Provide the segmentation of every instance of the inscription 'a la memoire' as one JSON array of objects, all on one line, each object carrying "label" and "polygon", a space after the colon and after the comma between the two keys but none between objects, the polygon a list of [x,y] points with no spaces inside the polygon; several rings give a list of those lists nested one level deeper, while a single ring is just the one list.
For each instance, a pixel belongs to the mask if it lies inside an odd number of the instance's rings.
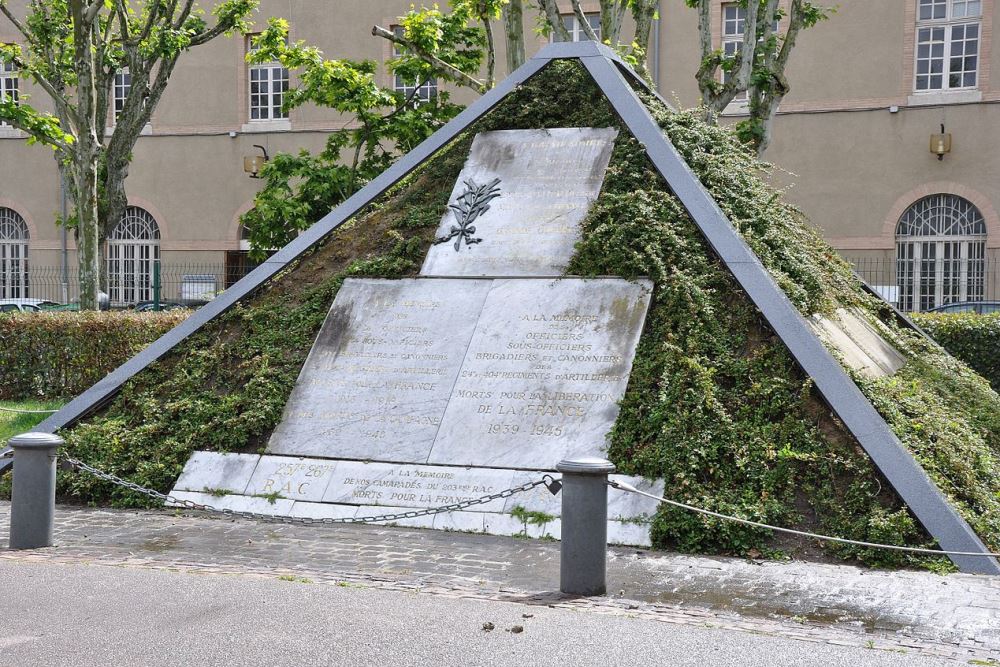
[{"label": "inscription 'a la memoire'", "polygon": [[473,236],[476,232],[476,228],[472,223],[490,209],[490,202],[494,199],[501,196],[499,185],[502,179],[496,178],[484,185],[480,185],[471,179],[465,179],[466,190],[458,198],[455,203],[449,204],[449,208],[454,212],[458,226],[452,226],[448,235],[437,238],[434,242],[435,245],[448,242],[455,238],[454,248],[456,252],[460,251],[462,242],[469,246],[482,242],[482,238]]}]

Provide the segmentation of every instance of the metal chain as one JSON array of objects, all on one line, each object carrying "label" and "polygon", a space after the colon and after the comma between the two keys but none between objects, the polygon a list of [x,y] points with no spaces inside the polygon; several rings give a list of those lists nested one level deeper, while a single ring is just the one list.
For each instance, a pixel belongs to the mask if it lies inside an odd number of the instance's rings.
[{"label": "metal chain", "polygon": [[551,475],[544,475],[542,479],[481,497],[439,507],[377,516],[330,518],[295,517],[287,515],[275,515],[217,507],[188,500],[182,499],[147,488],[96,468],[71,457],[63,457],[66,462],[96,477],[170,505],[248,519],[270,522],[311,525],[320,524],[344,524],[388,522],[462,510],[474,506],[526,492],[540,485],[550,486],[556,481]]},{"label": "metal chain", "polygon": [[0,411],[5,412],[17,414],[53,414],[59,411],[58,409],[46,410],[32,410],[16,409],[0,406]]},{"label": "metal chain", "polygon": [[858,546],[929,555],[940,556],[1000,557],[1000,553],[988,552],[966,552],[903,546],[874,543],[818,534],[770,525],[724,514],[686,504],[642,491],[623,481],[609,480],[607,486],[626,492],[640,495],[676,507],[697,513],[745,525],[814,539]]}]

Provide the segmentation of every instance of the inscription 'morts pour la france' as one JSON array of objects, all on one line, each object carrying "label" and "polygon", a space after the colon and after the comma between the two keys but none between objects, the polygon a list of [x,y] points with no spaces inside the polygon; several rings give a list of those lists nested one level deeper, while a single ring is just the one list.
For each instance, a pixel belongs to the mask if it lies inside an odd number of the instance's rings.
[{"label": "inscription 'morts pour la france'", "polygon": [[420,275],[454,276],[560,276],[572,257],[575,244],[581,236],[580,225],[592,203],[599,194],[617,133],[615,128],[555,128],[546,130],[508,130],[480,133],[475,136],[468,158],[456,183],[449,201],[458,206],[468,195],[471,182],[478,188],[500,179],[501,195],[476,215],[476,232],[463,231],[460,215],[453,207],[442,218],[437,235],[439,239],[459,239],[455,244],[442,243],[431,246]]}]

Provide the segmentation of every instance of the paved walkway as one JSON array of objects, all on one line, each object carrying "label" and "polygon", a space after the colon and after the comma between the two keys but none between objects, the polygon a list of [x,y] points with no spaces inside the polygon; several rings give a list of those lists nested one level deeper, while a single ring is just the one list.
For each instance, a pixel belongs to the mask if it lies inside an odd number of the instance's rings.
[{"label": "paved walkway", "polygon": [[[609,597],[574,599],[558,594],[559,543],[469,534],[362,525],[314,526],[271,524],[171,511],[125,511],[59,507],[53,548],[30,551],[0,551],[4,561],[80,563],[215,573],[237,573],[268,577],[300,577],[319,583],[351,583],[379,589],[417,591],[441,596],[512,602],[759,633],[846,646],[858,646],[986,663],[1000,659],[1000,578],[908,572],[881,572],[813,563],[758,563],[735,559],[696,557],[633,549],[612,549],[609,554]],[[0,502],[0,547],[6,546],[10,504]]]}]

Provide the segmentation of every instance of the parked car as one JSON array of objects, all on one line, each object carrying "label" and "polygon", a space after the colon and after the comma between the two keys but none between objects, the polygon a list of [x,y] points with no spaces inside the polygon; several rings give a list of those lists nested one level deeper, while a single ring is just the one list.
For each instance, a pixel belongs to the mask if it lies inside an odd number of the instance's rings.
[{"label": "parked car", "polygon": [[[185,304],[175,301],[160,301],[160,311],[167,311],[191,307]],[[155,303],[151,301],[144,301],[136,304],[134,307],[135,312],[155,312]]]},{"label": "parked car", "polygon": [[43,299],[21,298],[0,300],[0,312],[12,312],[16,311],[27,312],[36,312],[55,309],[61,306],[59,303]]},{"label": "parked car", "polygon": [[947,304],[931,309],[926,312],[953,313],[968,313],[987,314],[1000,312],[1000,301],[968,301],[964,302],[956,302]]},{"label": "parked car", "polygon": [[[62,311],[80,311],[80,306],[79,301],[66,304],[60,304],[52,302],[45,302],[50,305],[41,307],[45,310]],[[98,308],[102,311],[106,311],[110,309],[110,299],[108,295],[102,291],[98,293]]]}]

